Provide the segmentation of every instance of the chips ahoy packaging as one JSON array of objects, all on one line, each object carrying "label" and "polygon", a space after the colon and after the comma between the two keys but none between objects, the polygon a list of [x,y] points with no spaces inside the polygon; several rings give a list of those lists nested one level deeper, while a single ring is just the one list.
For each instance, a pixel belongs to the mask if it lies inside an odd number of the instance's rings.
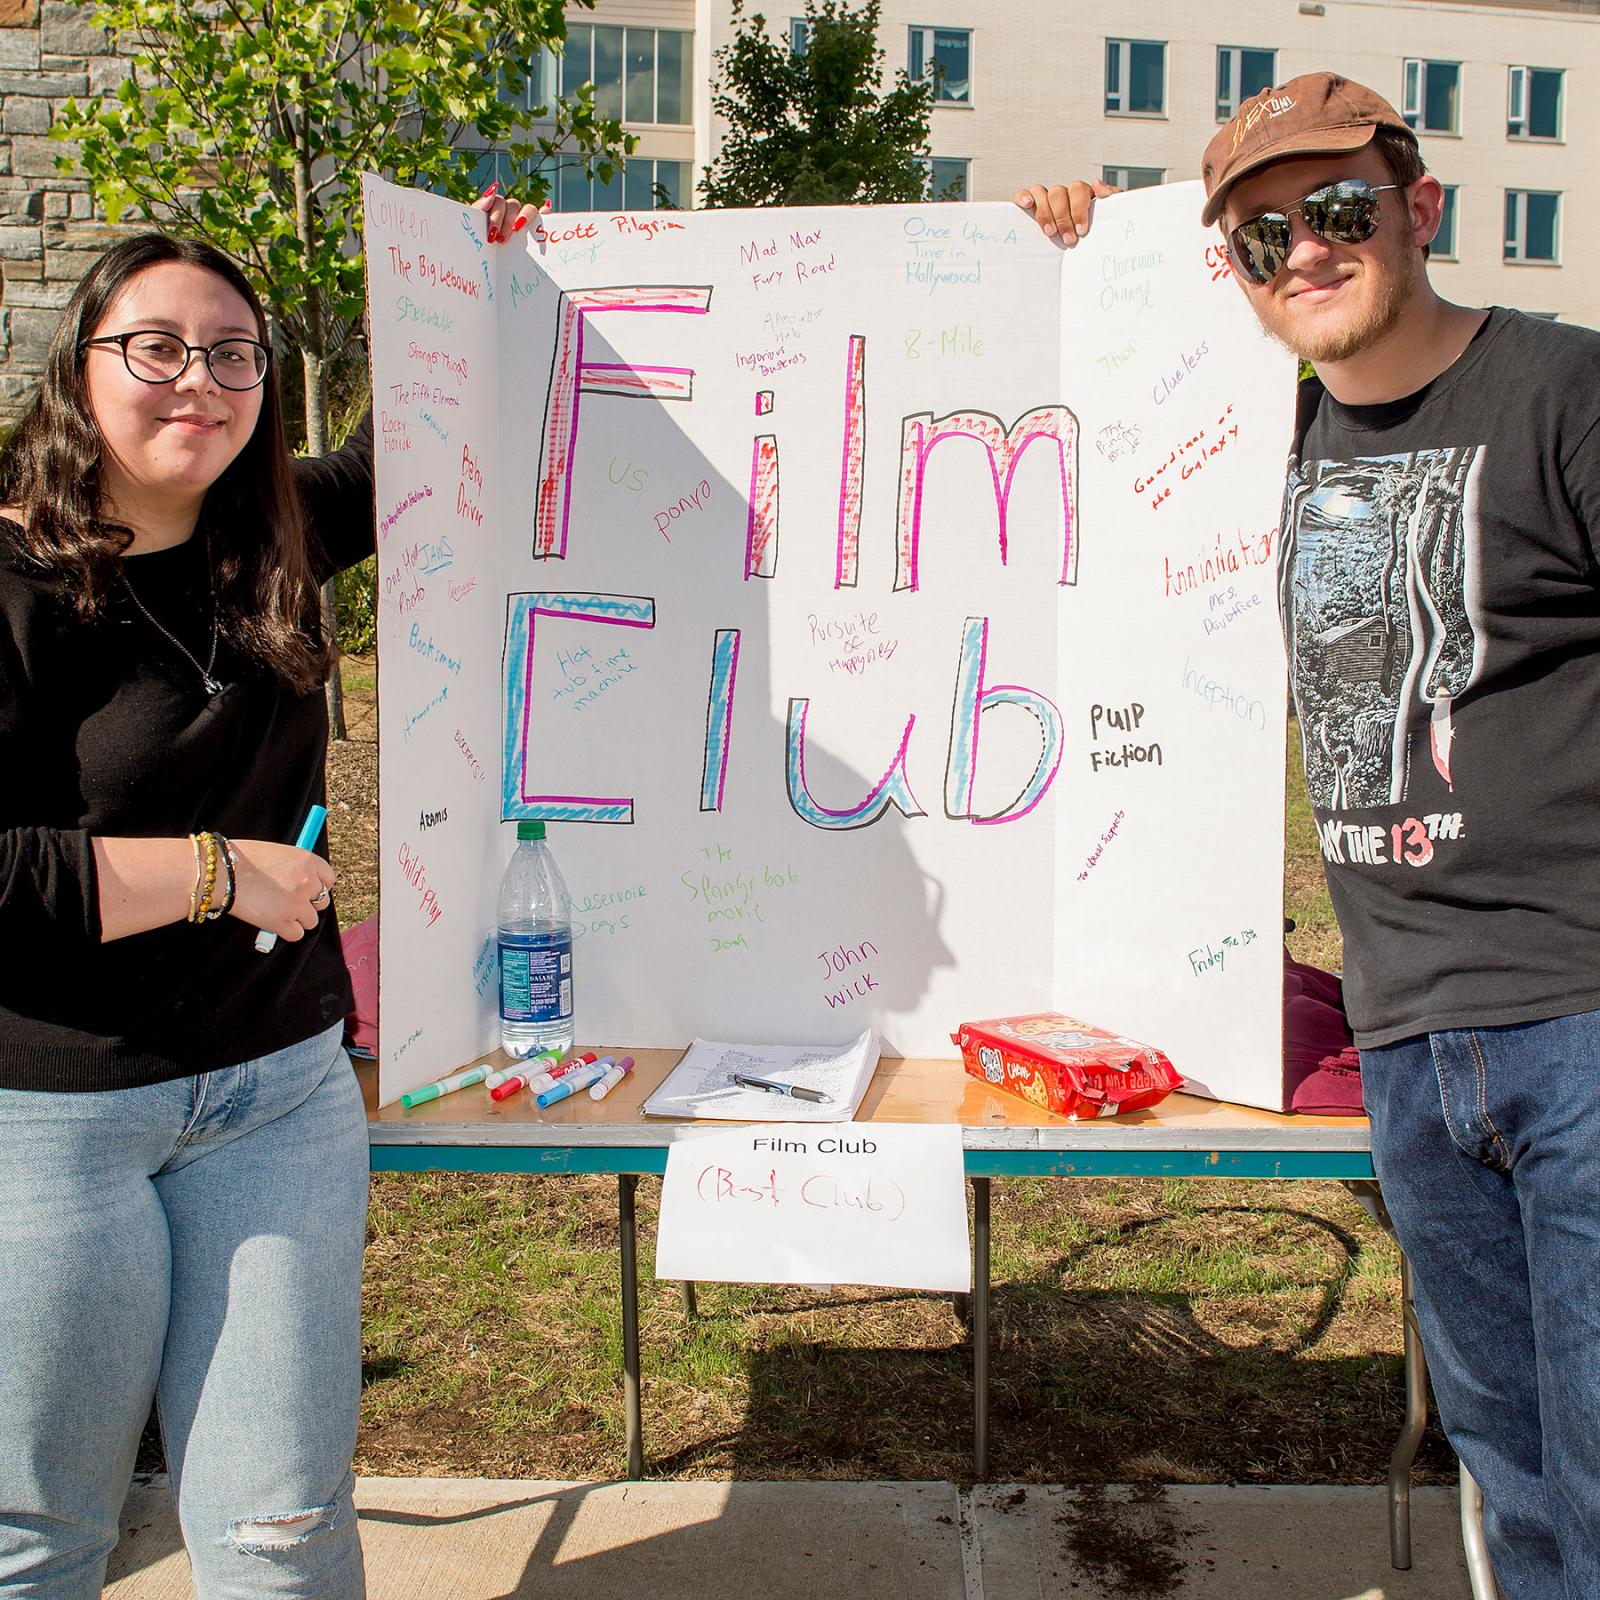
[{"label": "chips ahoy packaging", "polygon": [[961,1050],[966,1073],[1019,1095],[1042,1108],[1077,1121],[1149,1108],[1181,1086],[1183,1080],[1163,1052],[1059,1013],[1039,1013],[962,1024],[951,1039]]}]

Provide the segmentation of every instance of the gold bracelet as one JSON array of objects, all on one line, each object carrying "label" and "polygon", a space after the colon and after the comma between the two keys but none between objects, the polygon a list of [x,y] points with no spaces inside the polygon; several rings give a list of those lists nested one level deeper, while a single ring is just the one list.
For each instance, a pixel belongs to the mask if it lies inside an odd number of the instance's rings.
[{"label": "gold bracelet", "polygon": [[192,834],[188,836],[194,854],[195,872],[195,882],[189,897],[189,911],[187,920],[192,923],[196,923],[200,920],[199,911],[201,884],[203,876],[202,855],[202,848],[199,836]]},{"label": "gold bracelet", "polygon": [[203,880],[203,891],[199,896],[194,921],[199,922],[213,920],[221,914],[220,909],[212,907],[212,897],[215,890],[218,858],[217,836],[210,832],[202,832],[197,837],[205,848],[205,864]]}]

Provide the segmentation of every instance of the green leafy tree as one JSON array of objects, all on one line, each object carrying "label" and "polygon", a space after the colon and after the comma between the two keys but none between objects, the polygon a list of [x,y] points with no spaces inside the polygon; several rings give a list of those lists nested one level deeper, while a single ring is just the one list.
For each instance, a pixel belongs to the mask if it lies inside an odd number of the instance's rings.
[{"label": "green leafy tree", "polygon": [[928,131],[937,84],[931,79],[913,83],[902,70],[885,91],[884,53],[878,46],[879,0],[852,9],[844,0],[806,0],[804,50],[792,51],[789,38],[771,36],[761,13],[745,16],[741,0],[733,0],[734,39],[718,51],[712,106],[730,130],[699,188],[706,205],[715,207],[917,201],[928,198]]},{"label": "green leafy tree", "polygon": [[[365,307],[359,176],[367,170],[470,200],[472,160],[458,147],[465,138],[507,149],[518,199],[542,200],[557,164],[577,160],[608,179],[630,144],[616,122],[596,116],[591,93],[529,109],[527,87],[545,50],[565,40],[564,0],[498,0],[468,8],[440,0],[405,5],[386,0],[75,0],[91,9],[95,23],[133,46],[134,74],[111,96],[62,105],[52,133],[78,146],[57,165],[85,176],[113,223],[133,209],[175,231],[204,238],[236,260],[250,277],[303,367],[305,445],[311,455],[327,450],[330,370],[350,348]],[[334,691],[334,726],[342,736],[342,714]],[[332,585],[323,596],[332,625]]]}]

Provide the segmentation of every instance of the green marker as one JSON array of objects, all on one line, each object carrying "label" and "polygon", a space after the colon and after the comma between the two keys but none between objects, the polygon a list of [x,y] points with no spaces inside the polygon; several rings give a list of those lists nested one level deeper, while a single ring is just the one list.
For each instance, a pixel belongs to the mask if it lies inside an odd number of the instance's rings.
[{"label": "green marker", "polygon": [[441,1097],[457,1090],[483,1082],[488,1077],[491,1068],[485,1063],[470,1068],[452,1076],[401,1096],[402,1107],[408,1109]]}]

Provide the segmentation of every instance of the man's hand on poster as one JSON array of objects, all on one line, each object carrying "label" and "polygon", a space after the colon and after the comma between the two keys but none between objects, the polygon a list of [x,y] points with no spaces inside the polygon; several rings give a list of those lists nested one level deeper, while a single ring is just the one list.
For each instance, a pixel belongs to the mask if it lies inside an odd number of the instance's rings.
[{"label": "man's hand on poster", "polygon": [[1120,193],[1119,187],[1091,179],[1079,179],[1066,184],[1046,185],[1038,184],[1019,190],[1013,197],[1014,203],[1031,214],[1045,235],[1058,241],[1063,247],[1072,248],[1089,230],[1092,220],[1094,202]]}]

